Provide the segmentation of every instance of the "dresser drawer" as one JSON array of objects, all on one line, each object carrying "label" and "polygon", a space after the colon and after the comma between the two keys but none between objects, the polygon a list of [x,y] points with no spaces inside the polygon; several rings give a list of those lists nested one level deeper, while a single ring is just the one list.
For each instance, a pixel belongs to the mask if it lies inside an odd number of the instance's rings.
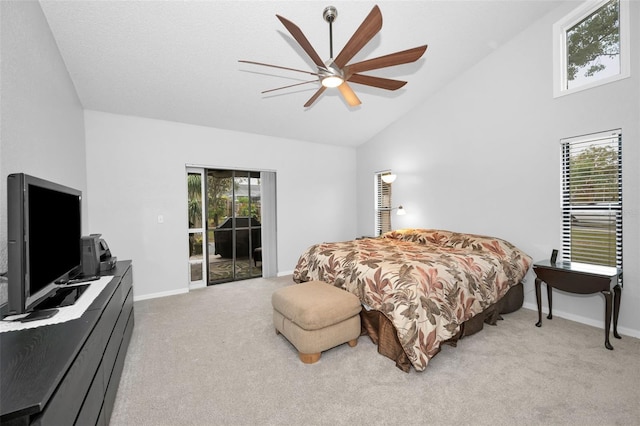
[{"label": "dresser drawer", "polygon": [[110,379],[107,385],[107,390],[104,399],[103,410],[105,413],[105,420],[108,425],[115,400],[120,379],[123,369],[127,351],[133,330],[134,324],[134,311],[131,310],[123,336],[122,341]]},{"label": "dresser drawer", "polygon": [[85,396],[91,384],[101,359],[105,347],[104,343],[104,334],[110,333],[113,324],[100,320],[77,356],[60,385],[47,405],[42,415],[37,419],[36,424],[47,425],[70,425],[74,423]]},{"label": "dresser drawer", "polygon": [[121,345],[124,331],[131,311],[133,307],[133,292],[130,286],[129,291],[119,316],[117,322],[107,346],[104,356],[103,361],[104,366],[103,370],[104,374],[104,383],[108,384],[118,352]]},{"label": "dresser drawer", "polygon": [[103,365],[101,363],[95,376],[88,393],[83,403],[79,414],[76,420],[75,424],[80,426],[89,425],[95,425],[98,420],[102,406],[104,395],[104,390],[105,386],[103,380]]},{"label": "dresser drawer", "polygon": [[[45,408],[44,412],[37,420],[37,424],[48,425],[69,425],[74,423],[87,393],[91,385],[106,348],[108,340],[116,324],[118,316],[121,310],[121,304],[120,287],[118,286],[104,310],[97,323],[58,388]],[[104,394],[104,384],[103,373],[100,373],[100,382]]]},{"label": "dresser drawer", "polygon": [[121,285],[121,297],[122,297],[121,301],[124,305],[124,302],[127,297],[129,292],[132,288],[133,279],[132,270],[133,266],[129,267],[124,275],[121,280],[120,287]]}]

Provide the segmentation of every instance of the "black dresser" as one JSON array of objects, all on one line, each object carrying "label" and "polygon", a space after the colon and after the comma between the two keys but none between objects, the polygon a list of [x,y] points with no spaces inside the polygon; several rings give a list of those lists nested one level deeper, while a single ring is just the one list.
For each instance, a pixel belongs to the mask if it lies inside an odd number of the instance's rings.
[{"label": "black dresser", "polygon": [[120,260],[115,268],[104,274],[115,276],[79,319],[57,324],[17,331],[0,333],[0,425],[108,425],[134,324],[132,262]]}]

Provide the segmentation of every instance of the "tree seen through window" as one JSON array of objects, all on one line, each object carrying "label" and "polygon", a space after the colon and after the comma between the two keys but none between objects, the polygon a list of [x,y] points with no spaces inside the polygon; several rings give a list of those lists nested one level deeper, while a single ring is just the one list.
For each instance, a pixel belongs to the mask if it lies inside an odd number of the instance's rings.
[{"label": "tree seen through window", "polygon": [[567,88],[575,87],[593,79],[603,78],[620,73],[620,23],[619,0],[612,0],[566,31],[567,63]]}]

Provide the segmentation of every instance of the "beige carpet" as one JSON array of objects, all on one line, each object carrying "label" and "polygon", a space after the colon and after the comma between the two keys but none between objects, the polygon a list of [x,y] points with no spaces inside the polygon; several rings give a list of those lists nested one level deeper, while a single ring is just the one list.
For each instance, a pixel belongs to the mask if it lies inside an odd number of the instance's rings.
[{"label": "beige carpet", "polygon": [[605,350],[603,330],[562,319],[545,320],[542,328],[534,327],[538,314],[525,308],[508,315],[496,326],[485,326],[483,331],[460,341],[457,348],[446,346],[429,364],[426,371],[405,373],[396,368],[392,361],[378,354],[368,337],[361,337],[355,349],[344,345],[325,352],[318,364],[304,365],[298,360],[296,351],[283,337],[275,334],[272,324],[270,297],[275,289],[292,283],[290,276],[274,279],[255,279],[209,287],[182,295],[135,302],[136,322],[110,425],[301,425],[372,424],[387,425],[448,424],[501,425],[524,424],[625,425],[640,424],[640,340],[624,336],[622,340],[611,338],[615,351]]}]

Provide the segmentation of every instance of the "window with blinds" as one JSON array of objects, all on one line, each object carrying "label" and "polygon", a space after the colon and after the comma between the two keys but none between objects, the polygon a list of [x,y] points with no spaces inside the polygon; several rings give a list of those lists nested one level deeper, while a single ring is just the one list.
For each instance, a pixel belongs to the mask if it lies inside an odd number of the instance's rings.
[{"label": "window with blinds", "polygon": [[609,266],[622,268],[622,135],[620,130],[606,132],[562,140],[562,243],[563,259],[569,261]]},{"label": "window with blinds", "polygon": [[375,201],[375,235],[379,236],[386,232],[391,231],[391,183],[385,183],[382,179],[382,175],[390,172],[387,171],[375,173],[375,192],[376,196]]}]

